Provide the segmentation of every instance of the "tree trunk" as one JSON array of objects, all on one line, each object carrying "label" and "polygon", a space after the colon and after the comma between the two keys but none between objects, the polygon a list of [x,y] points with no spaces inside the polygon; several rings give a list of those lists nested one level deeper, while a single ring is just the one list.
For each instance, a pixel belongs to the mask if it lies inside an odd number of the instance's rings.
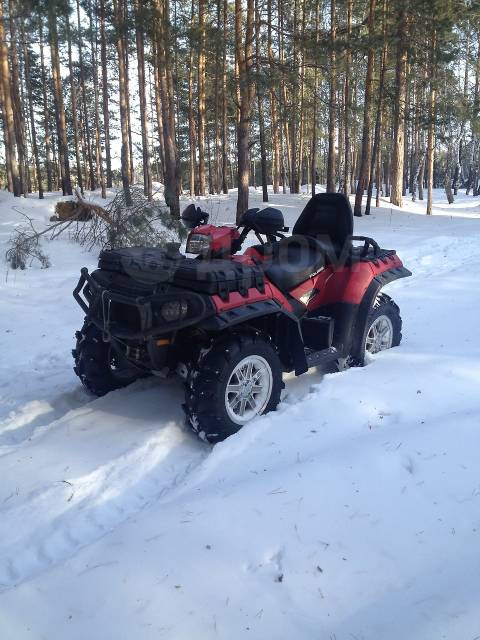
[{"label": "tree trunk", "polygon": [[106,187],[111,189],[112,185],[111,147],[110,142],[110,120],[108,94],[109,96],[108,83],[107,52],[105,26],[105,0],[100,0],[100,36],[101,56],[102,78],[102,100],[103,122],[105,152],[106,174]]},{"label": "tree trunk", "polygon": [[336,0],[330,0],[330,17],[331,21],[330,30],[330,43],[331,47],[330,60],[330,81],[329,92],[328,115],[328,149],[327,172],[327,183],[326,188],[327,192],[336,192],[336,151],[335,147],[336,143],[336,86],[337,82],[336,75],[336,54],[335,50],[336,42]]},{"label": "tree trunk", "polygon": [[[371,155],[371,129],[373,94],[373,78],[375,55],[375,51],[372,44],[368,50],[367,70],[365,84],[365,92],[361,154],[358,179],[354,209],[354,216],[362,216],[362,201],[364,192],[369,183],[369,178]],[[368,31],[370,41],[372,41],[374,34],[374,24],[376,0],[370,0],[369,5]]]},{"label": "tree trunk", "polygon": [[350,70],[352,58],[351,51],[351,38],[352,22],[353,0],[347,0],[347,38],[345,66],[344,97],[344,178],[343,191],[344,195],[348,197],[351,191],[351,141],[350,133],[351,119],[351,102],[350,79]]},{"label": "tree trunk", "polygon": [[116,31],[116,42],[118,62],[119,78],[119,92],[120,112],[121,134],[121,174],[126,206],[131,206],[132,202],[129,177],[130,173],[129,168],[129,142],[128,133],[127,104],[127,87],[126,82],[125,59],[123,31],[125,27],[124,20],[123,8],[120,4],[121,0],[113,0]]},{"label": "tree trunk", "polygon": [[74,80],[73,73],[72,47],[71,38],[70,25],[68,16],[66,16],[65,25],[66,23],[66,31],[68,50],[68,64],[70,81],[71,110],[74,141],[76,166],[77,174],[77,183],[82,195],[84,194],[82,171],[79,146],[80,142],[77,109],[77,103],[76,84]]},{"label": "tree trunk", "polygon": [[175,125],[174,102],[172,92],[173,84],[170,52],[172,44],[170,36],[169,5],[168,0],[154,0],[158,18],[156,23],[157,33],[157,54],[163,130],[163,136],[165,160],[165,197],[166,203],[170,210],[171,215],[178,218],[180,214],[179,196],[180,192],[180,177],[177,148],[175,138]]},{"label": "tree trunk", "polygon": [[80,76],[80,85],[82,97],[83,122],[85,133],[85,137],[87,149],[87,158],[89,170],[89,188],[93,190],[96,188],[93,161],[90,124],[89,122],[87,101],[85,79],[85,72],[83,60],[83,50],[80,11],[80,2],[77,0],[76,6],[77,14],[78,42],[78,56]]},{"label": "tree trunk", "polygon": [[3,2],[0,2],[0,80],[2,84],[2,94],[3,112],[6,138],[5,142],[6,154],[8,158],[8,170],[10,174],[13,192],[15,196],[20,196],[22,191],[20,175],[17,158],[17,145],[16,140],[11,88],[11,80],[7,46],[4,29],[3,8]]},{"label": "tree trunk", "polygon": [[[317,127],[318,91],[318,67],[315,63],[314,72],[313,97],[312,110],[312,129],[311,152],[311,161],[310,165],[311,179],[311,191],[312,197],[316,194],[317,174]],[[316,44],[318,47],[318,35],[320,15],[320,0],[317,0],[315,10],[315,22]]]},{"label": "tree trunk", "polygon": [[149,139],[147,112],[146,85],[145,64],[145,53],[143,32],[145,28],[142,7],[140,0],[135,0],[136,40],[138,75],[139,98],[142,144],[143,176],[144,180],[144,193],[150,202],[152,199],[152,182],[150,162]]},{"label": "tree trunk", "polygon": [[29,176],[27,158],[25,123],[23,104],[20,87],[21,78],[19,66],[16,39],[15,3],[14,0],[9,0],[10,55],[11,65],[11,91],[14,116],[15,136],[18,154],[18,163],[20,175],[21,189],[23,195],[27,196]]},{"label": "tree trunk", "polygon": [[265,147],[265,125],[263,119],[263,109],[262,98],[260,94],[258,94],[258,125],[260,137],[260,154],[262,170],[262,198],[263,202],[268,202],[268,188],[267,165],[267,151]]},{"label": "tree trunk", "polygon": [[[218,35],[215,39],[215,68],[214,91],[214,130],[215,134],[214,147],[214,178],[212,181],[215,193],[220,193],[221,173],[220,153],[221,145],[221,128],[220,115],[221,111],[220,98],[220,78],[221,74],[220,55],[220,39]],[[221,33],[221,3],[217,0],[216,15],[216,23],[217,35]]]},{"label": "tree trunk", "polygon": [[310,169],[311,185],[311,195],[314,196],[316,192],[317,176],[317,114],[318,102],[317,98],[318,90],[318,72],[317,67],[315,67],[314,74],[314,92],[312,108],[312,128],[311,151]]},{"label": "tree trunk", "polygon": [[412,201],[415,202],[416,198],[417,188],[420,192],[421,187],[420,184],[420,177],[423,173],[422,169],[424,165],[425,161],[425,152],[426,151],[422,150],[418,158],[418,163],[415,171],[413,176],[412,185]]},{"label": "tree trunk", "polygon": [[[357,118],[353,117],[351,121],[351,129],[352,131],[351,138],[354,144],[351,145],[352,152],[351,154],[351,158],[350,187],[350,194],[352,195],[356,193],[356,184],[355,180],[357,165],[357,151],[354,143],[358,140],[357,131]],[[351,104],[357,104],[358,84],[356,76],[354,76],[353,80],[353,84],[351,94]]]},{"label": "tree trunk", "polygon": [[464,122],[461,126],[460,138],[456,146],[456,159],[452,185],[454,196],[458,195],[458,185],[459,181],[462,171],[462,156],[464,136],[465,135],[464,128]]},{"label": "tree trunk", "polygon": [[207,122],[206,124],[205,136],[206,146],[206,163],[208,179],[208,193],[211,194],[213,193],[213,180],[212,169],[211,152],[211,148],[210,129]]},{"label": "tree trunk", "polygon": [[400,208],[403,204],[404,156],[405,134],[406,92],[407,87],[406,83],[407,61],[407,17],[405,8],[402,6],[399,11],[397,18],[398,22],[397,31],[397,54],[395,89],[394,108],[394,133],[392,158],[391,189],[390,202]]},{"label": "tree trunk", "polygon": [[39,199],[43,199],[44,197],[41,168],[40,164],[38,148],[34,108],[32,86],[32,80],[30,70],[30,60],[28,48],[26,41],[25,34],[24,23],[22,18],[21,25],[21,32],[24,61],[24,69],[27,94],[31,133],[32,149],[34,157],[35,165],[37,188],[38,186]]},{"label": "tree trunk", "polygon": [[[98,68],[96,44],[98,39],[97,26],[93,24],[93,14],[97,15],[97,5],[95,0],[95,7],[91,7],[90,16],[91,48],[93,85],[94,93],[94,115],[95,137],[96,180],[101,188],[101,197],[106,198],[105,178],[101,148],[101,137],[99,111],[99,95]],[[146,91],[144,86],[145,78],[143,78],[143,91]],[[144,106],[146,112],[146,102]]]},{"label": "tree trunk", "polygon": [[206,0],[198,0],[198,26],[199,32],[198,55],[198,139],[199,161],[199,195],[204,196],[206,192],[205,144],[205,127],[206,91],[205,85],[206,79],[206,71],[205,67],[206,63],[205,44],[205,20]]},{"label": "tree trunk", "polygon": [[[265,130],[263,110],[263,90],[257,81],[257,101],[258,109],[259,135],[261,162],[262,196],[262,202],[268,202],[268,189],[267,166],[265,138]],[[256,61],[257,73],[259,76],[260,70],[260,41],[258,37],[256,39]],[[256,11],[256,28],[258,34],[260,31],[260,15],[258,7],[258,0],[257,0],[255,9]]]},{"label": "tree trunk", "polygon": [[156,113],[160,160],[161,166],[161,182],[165,184],[165,151],[164,144],[163,119],[160,86],[160,75],[158,65],[158,45],[156,32],[153,33],[153,58],[154,80],[155,109]]},{"label": "tree trunk", "polygon": [[196,177],[196,158],[197,136],[196,125],[194,111],[194,53],[195,49],[194,42],[194,28],[195,6],[195,0],[192,0],[191,7],[190,38],[189,68],[188,73],[188,110],[189,132],[189,149],[190,153],[189,176],[189,188],[191,196],[198,195],[198,183]]},{"label": "tree trunk", "polygon": [[[425,171],[426,149],[425,149],[423,154],[423,158],[419,168],[417,188],[418,188],[418,199],[423,202],[424,196],[423,187],[424,183]],[[423,145],[426,144],[422,135]]]},{"label": "tree trunk", "polygon": [[[289,86],[291,85],[291,93],[298,101],[301,112],[302,104],[301,90],[299,84],[300,66],[298,41],[299,43],[298,24],[298,8],[299,0],[294,0],[293,7],[293,29],[292,46],[293,76],[290,81]],[[297,193],[297,142],[298,136],[297,117],[297,109],[292,109],[289,115],[289,170],[290,193]],[[286,97],[284,103],[284,109],[286,109]],[[285,96],[287,95],[285,90]]]},{"label": "tree trunk", "polygon": [[452,163],[452,154],[453,156],[451,139],[450,137],[447,148],[446,155],[446,161],[444,181],[445,192],[447,198],[448,204],[454,204],[454,198],[452,190],[452,173],[451,169]]},{"label": "tree trunk", "polygon": [[223,0],[222,32],[223,48],[222,71],[222,190],[224,194],[228,194],[228,181],[227,177],[228,167],[227,162],[228,140],[227,100],[227,33],[228,23],[227,18],[228,4],[227,0]]},{"label": "tree trunk", "polygon": [[377,193],[376,204],[378,208],[381,188],[380,184],[381,162],[381,142],[382,120],[384,101],[385,78],[387,58],[387,29],[386,18],[387,0],[383,0],[383,44],[380,63],[380,67],[377,108],[374,135],[374,140],[370,164],[370,172],[367,195],[367,200],[365,210],[365,216],[370,214],[373,187],[374,173],[376,174]]},{"label": "tree trunk", "polygon": [[235,0],[235,48],[238,73],[239,93],[240,97],[237,127],[237,180],[238,192],[236,216],[237,224],[241,222],[242,216],[248,208],[249,192],[249,129],[252,104],[254,97],[254,85],[252,75],[253,53],[254,7],[254,0],[247,0],[247,6],[245,36],[243,36],[243,15],[242,0]]},{"label": "tree trunk", "polygon": [[127,31],[128,27],[128,11],[129,7],[128,0],[123,0],[123,5],[122,9],[123,13],[123,19],[125,27],[122,34],[123,40],[124,61],[125,69],[126,101],[126,107],[128,142],[128,162],[129,180],[131,184],[135,181],[135,171],[133,153],[133,141],[131,116],[130,97],[129,60],[129,42],[130,42]]},{"label": "tree trunk", "polygon": [[[9,152],[10,148],[8,137],[8,133],[4,109],[3,84],[0,79],[0,105],[1,125],[3,138],[5,158],[5,169],[7,185],[8,192],[13,192],[13,182],[11,168],[11,161]],[[1,51],[0,53],[0,65],[1,63]]]},{"label": "tree trunk", "polygon": [[280,114],[279,122],[280,152],[280,169],[282,185],[282,193],[286,193],[288,179],[287,178],[290,174],[289,161],[290,163],[290,151],[288,122],[286,116],[287,106],[286,71],[284,37],[285,32],[284,17],[284,4],[283,0],[278,0],[278,19],[279,27],[278,44],[280,67],[281,69],[279,98]]},{"label": "tree trunk", "polygon": [[41,76],[43,100],[43,115],[44,137],[47,183],[47,191],[50,192],[53,190],[52,162],[51,134],[50,127],[50,112],[48,103],[47,88],[47,77],[44,59],[43,32],[42,20],[39,16],[38,26],[39,30],[39,44],[40,54]]},{"label": "tree trunk", "polygon": [[426,211],[427,215],[431,215],[433,208],[433,190],[434,168],[435,127],[436,103],[436,46],[437,38],[435,29],[433,29],[431,41],[430,68],[430,84],[428,100],[428,122],[426,167],[427,169],[427,207]]},{"label": "tree trunk", "polygon": [[[278,122],[276,97],[274,84],[272,80],[270,91],[271,136],[272,140],[272,178],[273,190],[276,195],[279,191],[279,167],[280,163],[279,152],[279,141]],[[267,0],[267,53],[270,71],[273,77],[275,68],[272,45],[272,0]]]},{"label": "tree trunk", "polygon": [[299,53],[300,57],[299,76],[300,74],[300,110],[298,134],[298,154],[297,152],[298,165],[296,169],[296,178],[294,185],[295,193],[299,193],[303,177],[304,136],[305,132],[305,52],[303,48],[303,43],[305,39],[305,4],[303,1],[300,6],[302,7],[300,41],[301,48]]}]

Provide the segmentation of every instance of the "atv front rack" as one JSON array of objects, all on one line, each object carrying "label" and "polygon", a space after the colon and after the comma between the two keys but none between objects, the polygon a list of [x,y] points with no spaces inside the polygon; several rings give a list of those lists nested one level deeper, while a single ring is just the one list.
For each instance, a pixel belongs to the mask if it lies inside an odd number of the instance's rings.
[{"label": "atv front rack", "polygon": [[[102,330],[107,340],[111,335],[117,338],[131,340],[147,340],[156,336],[178,330],[195,323],[214,312],[208,297],[173,287],[169,287],[167,291],[146,296],[127,296],[103,287],[84,267],[81,271],[79,280],[73,292],[73,297],[91,321]],[[168,322],[162,318],[160,311],[163,305],[169,302],[183,301],[187,306],[187,313],[181,319]],[[129,318],[127,323],[124,318]]]}]

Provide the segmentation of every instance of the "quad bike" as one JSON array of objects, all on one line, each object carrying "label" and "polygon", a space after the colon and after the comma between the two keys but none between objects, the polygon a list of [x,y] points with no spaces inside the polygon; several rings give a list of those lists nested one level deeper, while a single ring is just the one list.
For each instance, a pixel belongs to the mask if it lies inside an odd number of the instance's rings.
[{"label": "quad bike", "polygon": [[[349,200],[341,194],[321,193],[310,199],[288,237],[281,211],[271,207],[247,210],[239,227],[208,225],[208,215],[191,204],[181,215],[190,230],[186,248],[188,257],[180,253],[178,244],[157,248],[136,247],[100,252],[99,268],[90,274],[84,267],[73,295],[86,314],[84,325],[77,335],[74,370],[88,390],[99,396],[128,384],[141,376],[178,374],[185,381],[185,413],[192,428],[205,440],[216,443],[231,435],[256,416],[274,410],[280,401],[283,372],[294,371],[297,376],[316,366],[363,365],[366,352],[373,353],[399,345],[401,338],[401,319],[398,306],[380,290],[388,282],[411,275],[394,251],[381,249],[372,238],[353,236],[353,217]],[[237,255],[250,232],[259,242]]]}]

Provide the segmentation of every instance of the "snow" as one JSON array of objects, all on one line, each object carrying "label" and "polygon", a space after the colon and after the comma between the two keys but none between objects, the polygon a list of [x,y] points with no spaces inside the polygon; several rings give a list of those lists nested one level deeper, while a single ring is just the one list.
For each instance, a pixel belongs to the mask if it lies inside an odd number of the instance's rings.
[{"label": "snow", "polygon": [[[0,287],[0,626],[1,638],[56,640],[229,638],[415,640],[474,638],[480,635],[480,525],[478,455],[480,440],[480,346],[478,335],[480,250],[479,201],[463,194],[449,207],[440,191],[435,194],[434,216],[424,216],[425,202],[406,202],[402,211],[385,202],[368,217],[355,220],[355,233],[370,235],[387,248],[395,248],[414,275],[387,287],[402,310],[404,338],[401,347],[377,355],[367,367],[323,376],[315,370],[297,379],[289,377],[279,411],[255,420],[236,435],[213,448],[201,442],[183,426],[181,383],[174,380],[145,380],[96,400],[83,391],[72,369],[73,335],[83,318],[71,295],[81,266],[95,267],[95,257],[65,239],[43,244],[53,261],[50,270],[3,271]],[[18,200],[0,191],[0,251],[23,210],[41,224],[47,221],[59,196],[52,193],[45,201]],[[235,193],[202,201],[214,221],[233,221]],[[271,194],[269,203],[282,209],[291,226],[309,197]],[[252,204],[261,203],[261,190],[252,193]]]}]

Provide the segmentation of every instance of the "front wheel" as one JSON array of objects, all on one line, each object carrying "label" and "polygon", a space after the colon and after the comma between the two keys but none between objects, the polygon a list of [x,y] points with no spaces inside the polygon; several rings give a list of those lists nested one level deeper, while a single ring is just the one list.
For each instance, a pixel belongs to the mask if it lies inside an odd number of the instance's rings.
[{"label": "front wheel", "polygon": [[102,332],[92,323],[86,320],[81,330],[76,332],[76,346],[72,353],[75,363],[74,370],[85,388],[91,393],[98,396],[102,396],[109,392],[126,386],[145,374],[144,372],[114,351],[110,343],[103,341]]},{"label": "front wheel", "polygon": [[275,349],[267,339],[253,331],[232,334],[215,339],[211,344],[201,349],[189,368],[189,372],[186,383],[186,401],[184,406],[189,423],[199,436],[211,443],[218,442],[237,432],[242,426],[257,416],[264,414],[275,409],[280,401],[280,394],[283,387],[282,376],[282,367]]}]

